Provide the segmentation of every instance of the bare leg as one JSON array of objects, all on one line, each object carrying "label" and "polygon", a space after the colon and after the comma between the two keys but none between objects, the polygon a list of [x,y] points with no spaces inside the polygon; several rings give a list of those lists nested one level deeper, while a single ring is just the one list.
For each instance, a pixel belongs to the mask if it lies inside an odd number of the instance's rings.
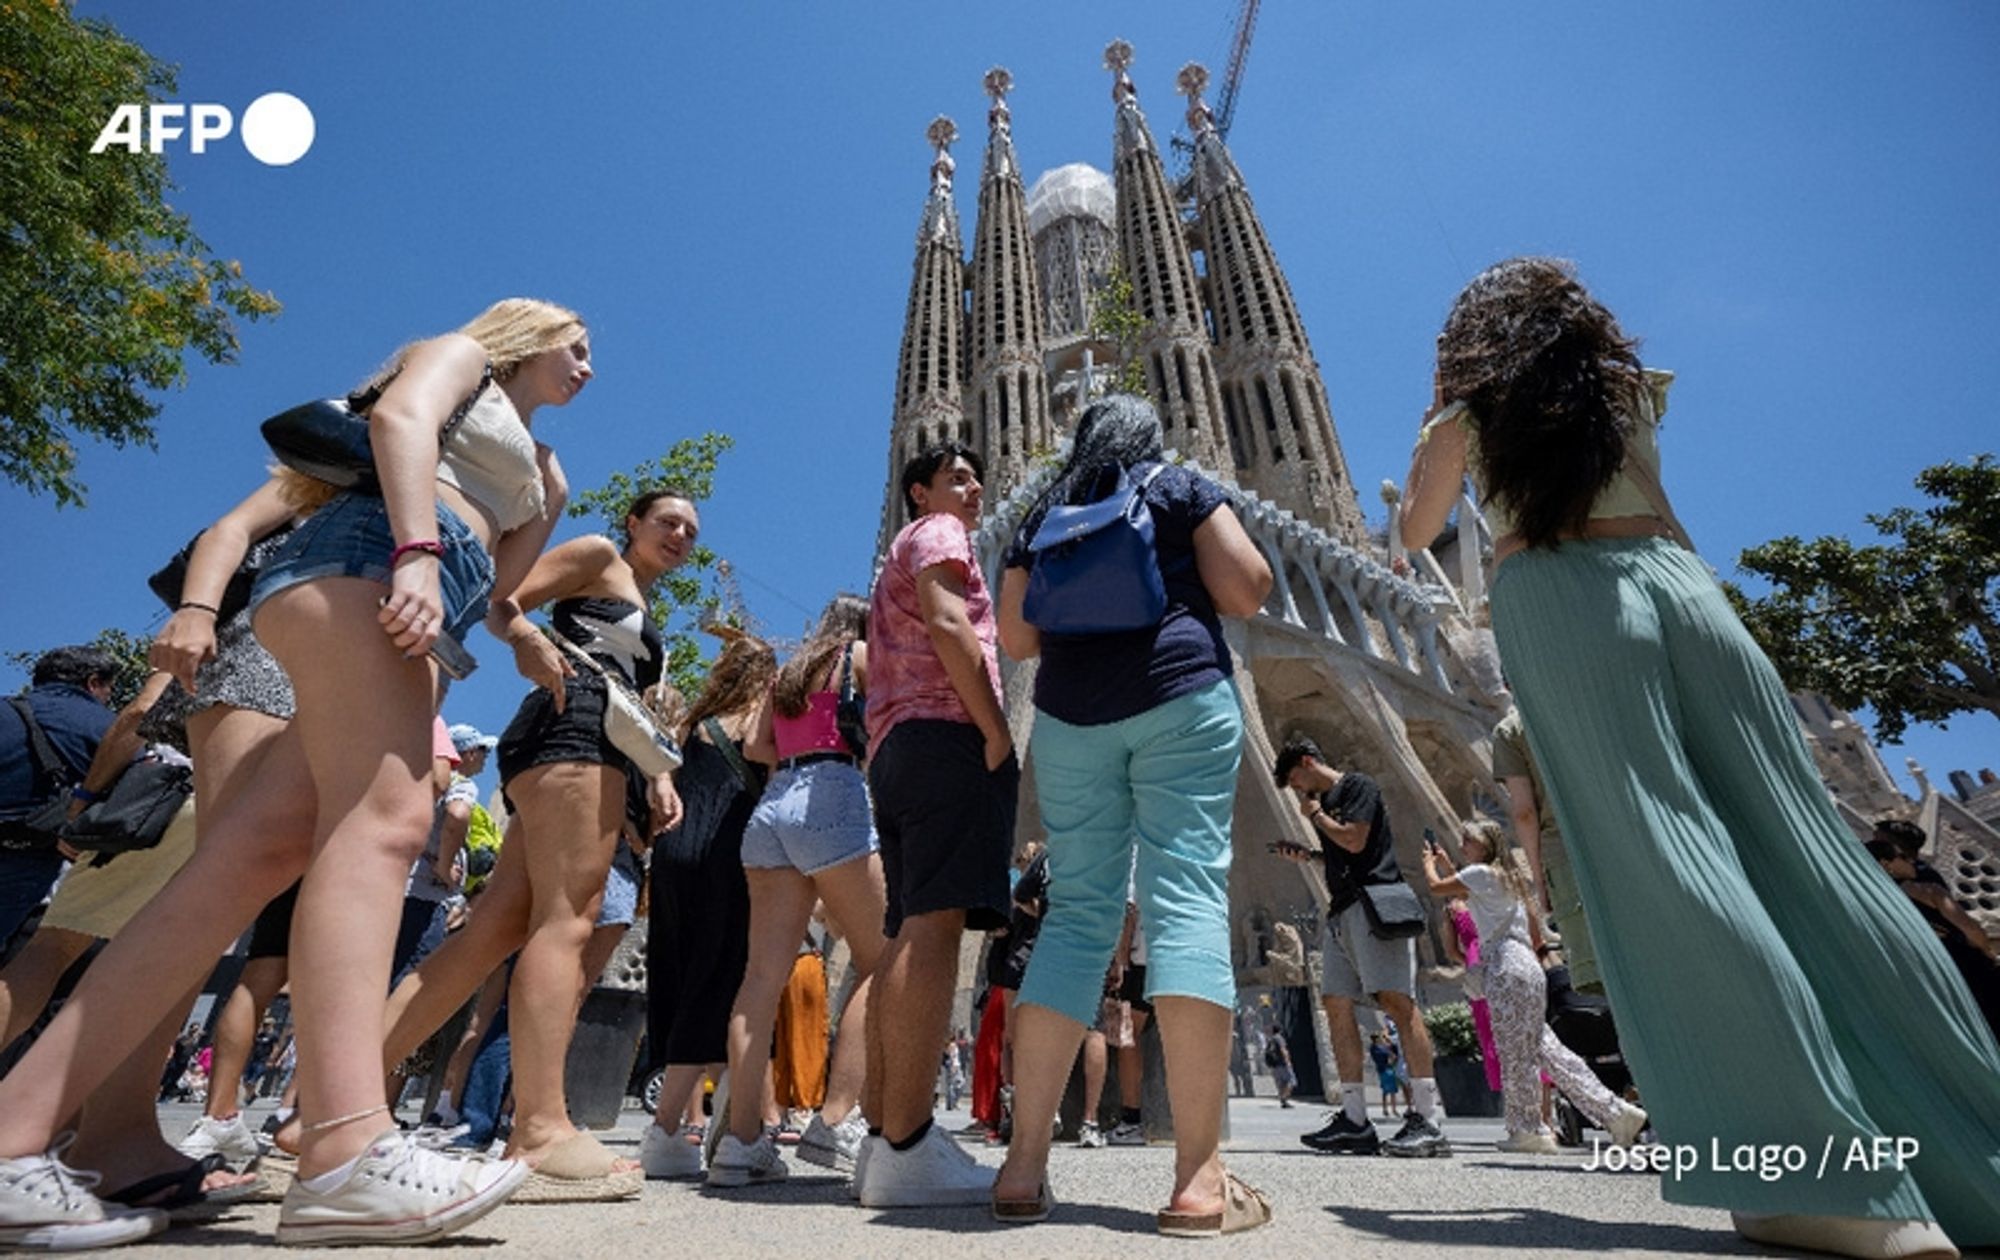
[{"label": "bare leg", "polygon": [[494,872],[462,929],[450,935],[399,983],[389,999],[385,1016],[384,1071],[394,1068],[432,1034],[481,986],[495,980],[500,965],[523,944],[528,934],[530,891],[526,847],[512,842],[502,846]]},{"label": "bare leg", "polygon": [[455,1097],[462,1097],[464,1085],[479,1044],[506,994],[505,977],[496,973],[487,980],[480,990],[478,999],[465,1031],[447,1066],[443,1081],[443,1090]]},{"label": "bare leg", "polygon": [[[1433,1050],[1426,1027],[1410,995],[1386,991],[1375,995],[1381,1008],[1396,1025],[1412,1079],[1433,1076]],[[1355,1027],[1351,1018],[1347,1026]]]},{"label": "bare leg", "polygon": [[654,1123],[664,1131],[671,1134],[680,1129],[685,1123],[697,1089],[708,1072],[708,1065],[673,1064],[665,1067],[658,1102],[654,1115]]},{"label": "bare leg", "polygon": [[568,1115],[563,1073],[581,993],[587,981],[583,963],[624,815],[625,778],[617,768],[583,763],[553,763],[520,772],[507,786],[518,812],[507,845],[525,850],[531,895],[528,937],[516,962],[509,1005],[516,1109],[508,1154],[534,1161],[577,1133]]},{"label": "bare leg", "polygon": [[1100,1030],[1094,1028],[1085,1033],[1082,1046],[1082,1054],[1084,1070],[1084,1085],[1082,1123],[1097,1124],[1108,1067],[1108,1054],[1105,1034]]},{"label": "bare leg", "polygon": [[205,1114],[219,1121],[238,1115],[242,1076],[262,1014],[287,981],[288,969],[287,956],[255,958],[247,962],[237,985],[230,993],[216,1027],[211,1078]]},{"label": "bare leg", "polygon": [[791,868],[746,869],[750,895],[749,951],[744,976],[731,1012],[727,1038],[731,1086],[728,1117],[717,1117],[740,1142],[753,1143],[761,1132],[772,1032],[781,995],[788,980],[816,899],[811,879]]},{"label": "bare leg", "polygon": [[1086,1031],[1082,1024],[1036,1003],[1015,1003],[1008,1013],[1008,1027],[1013,1033],[1015,1076],[1015,1122],[1012,1140],[995,1184],[994,1195],[996,1199],[1027,1200],[1035,1198],[1046,1177],[1052,1134],[1047,1118],[1055,1116],[1068,1075]]},{"label": "bare leg", "polygon": [[1130,1013],[1132,1035],[1130,1044],[1118,1047],[1120,1105],[1123,1110],[1135,1112],[1141,1110],[1144,1063],[1144,1049],[1143,1034],[1150,1020],[1150,1014],[1134,1007]]},{"label": "bare leg", "polygon": [[287,670],[298,701],[291,729],[305,753],[318,799],[313,859],[301,884],[293,926],[291,964],[303,1133],[299,1176],[319,1176],[359,1156],[386,1127],[381,1051],[390,966],[408,870],[422,849],[432,818],[430,725],[435,712],[435,682],[430,662],[405,658],[377,624],[381,586],[358,578],[325,578],[286,589],[266,600],[256,615],[257,636]]},{"label": "bare leg", "polygon": [[875,970],[879,965],[885,942],[882,934],[885,894],[879,855],[870,853],[865,859],[847,862],[812,876],[819,898],[826,904],[828,916],[848,945],[859,980],[843,1009],[830,1066],[828,1087],[820,1114],[827,1124],[838,1124],[863,1100],[868,1064],[867,1014]]},{"label": "bare leg", "polygon": [[905,1141],[931,1118],[931,1088],[949,1029],[951,997],[958,966],[958,946],[964,930],[964,911],[941,911],[905,918],[897,937],[888,943],[875,978],[871,1024],[881,1020],[882,1112],[880,1118],[884,1136],[894,1142]]},{"label": "bare leg", "polygon": [[7,1046],[34,1024],[68,968],[91,947],[94,937],[60,928],[40,927],[0,973],[0,1048]]},{"label": "bare leg", "polygon": [[1175,1135],[1176,1153],[1174,1187],[1169,1203],[1170,1210],[1203,1213],[1219,1210],[1224,1201],[1223,1168],[1218,1154],[1224,1105],[1223,1083],[1227,1075],[1230,1012],[1226,1007],[1191,997],[1165,996],[1156,1000]]},{"label": "bare leg", "polygon": [[1322,1003],[1328,1020],[1330,1040],[1341,1085],[1356,1085],[1362,1082],[1365,1057],[1352,999],[1322,995]]}]

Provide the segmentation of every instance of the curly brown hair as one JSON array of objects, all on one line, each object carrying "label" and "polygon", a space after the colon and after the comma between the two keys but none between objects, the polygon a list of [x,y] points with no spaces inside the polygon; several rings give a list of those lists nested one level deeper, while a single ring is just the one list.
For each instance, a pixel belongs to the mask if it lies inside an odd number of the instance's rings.
[{"label": "curly brown hair", "polygon": [[1455,301],[1438,340],[1438,375],[1443,403],[1466,402],[1472,413],[1475,455],[1487,497],[1509,513],[1527,546],[1554,546],[1563,535],[1581,533],[1593,503],[1624,462],[1631,405],[1644,380],[1635,339],[1626,335],[1610,312],[1583,287],[1569,261],[1519,256],[1494,265],[1473,279]]}]

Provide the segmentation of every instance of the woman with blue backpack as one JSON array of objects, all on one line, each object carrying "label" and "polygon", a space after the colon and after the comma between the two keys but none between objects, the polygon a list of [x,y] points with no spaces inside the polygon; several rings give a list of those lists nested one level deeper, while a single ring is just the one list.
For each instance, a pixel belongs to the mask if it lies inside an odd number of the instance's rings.
[{"label": "woman with blue backpack", "polygon": [[[1107,964],[1118,941],[1130,886],[1150,945],[1146,991],[1160,1022],[1176,1136],[1176,1166],[1170,1204],[1157,1216],[1161,1233],[1195,1236],[1240,1231],[1269,1221],[1268,1201],[1224,1170],[1218,1154],[1235,988],[1227,920],[1231,822],[1243,723],[1219,618],[1254,615],[1270,590],[1272,574],[1215,482],[1164,460],[1160,418],[1146,400],[1120,394],[1086,409],[1063,467],[1027,513],[1005,558],[998,615],[1001,644],[1016,661],[1039,657],[1031,751],[1050,855],[1049,907],[1017,1001],[1014,1051],[1016,1117],[1053,1116],[1084,1032],[1095,1022]],[[1049,1210],[1047,1125],[1020,1122],[994,1191],[994,1218],[1019,1224],[1044,1219]]]}]

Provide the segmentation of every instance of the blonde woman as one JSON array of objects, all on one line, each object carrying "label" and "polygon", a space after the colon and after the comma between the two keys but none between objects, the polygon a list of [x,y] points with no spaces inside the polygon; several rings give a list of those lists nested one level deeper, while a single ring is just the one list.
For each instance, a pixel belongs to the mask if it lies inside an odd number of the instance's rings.
[{"label": "blonde woman", "polygon": [[[303,872],[292,938],[291,966],[303,1129],[298,1176],[279,1211],[280,1242],[397,1243],[437,1238],[492,1210],[528,1175],[526,1165],[426,1151],[399,1134],[388,1112],[381,1061],[383,1002],[405,880],[431,825],[430,733],[441,690],[439,660],[462,674],[471,664],[462,641],[487,613],[490,594],[516,588],[545,544],[567,493],[555,456],[528,428],[540,407],[565,405],[592,376],[587,331],[577,314],[540,300],[506,299],[456,332],[405,347],[374,380],[381,393],[367,416],[380,495],[313,493],[325,501],[262,569],[250,602],[255,632],[294,684],[296,716],[266,749],[243,789],[214,803],[194,858],[106,950],[36,1046],[0,1084],[0,1221],[71,1246],[106,1245],[159,1226],[156,1214],[112,1215],[89,1192],[95,1180],[60,1161],[56,1138],[84,1102],[270,900]],[[521,672],[538,683],[560,681],[564,661],[504,600],[488,626],[515,647]],[[451,442],[440,451],[440,434],[462,413]]]},{"label": "blonde woman", "polygon": [[1578,1056],[1563,1045],[1545,1022],[1546,978],[1535,954],[1541,943],[1540,923],[1530,910],[1531,896],[1524,862],[1518,860],[1502,827],[1484,818],[1463,826],[1459,841],[1468,865],[1457,869],[1435,840],[1427,841],[1422,861],[1433,898],[1463,898],[1478,930],[1482,953],[1479,968],[1498,1046],[1507,1132],[1497,1148],[1508,1153],[1555,1154],[1558,1143],[1541,1119],[1539,1071],[1544,1071],[1581,1111],[1622,1146],[1631,1144],[1646,1125],[1646,1113],[1611,1094]]}]

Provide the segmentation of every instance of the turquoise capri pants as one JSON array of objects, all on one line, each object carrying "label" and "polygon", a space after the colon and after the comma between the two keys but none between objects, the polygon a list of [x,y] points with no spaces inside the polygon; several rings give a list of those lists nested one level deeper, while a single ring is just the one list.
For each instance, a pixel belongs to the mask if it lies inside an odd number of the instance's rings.
[{"label": "turquoise capri pants", "polygon": [[1134,891],[1149,948],[1145,997],[1185,996],[1231,1008],[1235,993],[1228,918],[1228,872],[1232,857],[1231,826],[1242,735],[1241,707],[1232,682],[1223,680],[1121,721],[1079,727],[1037,712],[1031,745],[1039,802],[1048,835],[1050,882],[1047,911],[1017,1002],[1041,1005],[1086,1026],[1095,1023],[1111,956],[1120,934],[1129,889]]}]

